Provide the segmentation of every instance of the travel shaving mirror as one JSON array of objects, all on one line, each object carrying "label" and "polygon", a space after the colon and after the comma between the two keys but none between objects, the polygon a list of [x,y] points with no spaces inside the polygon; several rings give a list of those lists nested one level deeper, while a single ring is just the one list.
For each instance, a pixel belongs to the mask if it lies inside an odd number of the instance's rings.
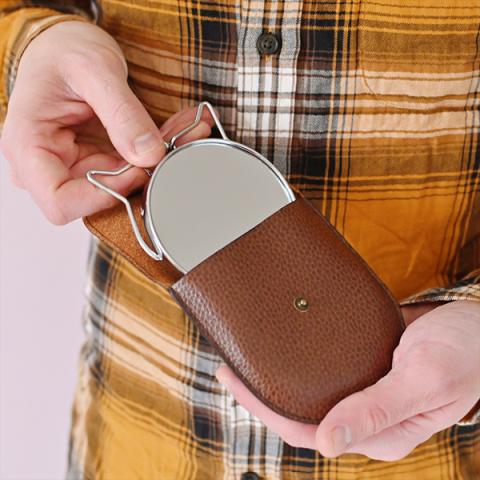
[{"label": "travel shaving mirror", "polygon": [[[217,352],[257,398],[282,416],[308,423],[317,423],[343,398],[376,382],[390,370],[393,353],[405,326],[398,304],[388,289],[355,250],[299,191],[293,189],[269,160],[251,148],[228,138],[212,106],[207,102],[200,102],[193,124],[171,137],[165,156],[150,174],[143,193],[141,209],[147,239],[143,238],[130,201],[101,182],[97,177],[120,175],[132,167],[127,165],[115,171],[91,170],[86,175],[92,184],[124,203],[132,228],[132,236],[151,259],[172,264],[181,275],[167,290]],[[176,147],[177,140],[199,125],[204,107],[208,108],[222,137],[196,140]],[[123,238],[127,235],[115,221],[110,220],[107,238]],[[87,223],[92,233],[101,221],[94,214]],[[116,249],[129,258],[128,246]]]},{"label": "travel shaving mirror", "polygon": [[[130,164],[116,171],[90,170],[87,175],[88,180],[99,188],[121,200],[126,206],[137,240],[147,254],[158,261],[165,257],[182,273],[187,272],[214,253],[258,224],[276,211],[295,199],[294,194],[283,176],[269,161],[253,149],[228,138],[212,106],[204,101],[199,106],[195,120],[192,124],[174,136],[166,146],[168,152],[151,175],[147,185],[143,213],[145,227],[154,250],[147,245],[141,235],[128,200],[99,182],[95,177],[99,175],[119,175],[130,169]],[[196,127],[200,121],[204,107],[208,108],[223,138],[210,138],[198,140],[176,147],[178,139]]]}]

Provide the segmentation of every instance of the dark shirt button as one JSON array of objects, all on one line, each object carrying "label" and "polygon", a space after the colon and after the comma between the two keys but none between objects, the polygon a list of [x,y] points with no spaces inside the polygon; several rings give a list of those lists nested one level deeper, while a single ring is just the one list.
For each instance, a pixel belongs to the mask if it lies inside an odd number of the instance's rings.
[{"label": "dark shirt button", "polygon": [[241,480],[260,480],[260,477],[255,472],[247,471],[249,472],[244,472],[241,476]]},{"label": "dark shirt button", "polygon": [[280,37],[272,33],[262,33],[257,40],[257,49],[260,54],[273,54],[277,52],[280,48]]}]

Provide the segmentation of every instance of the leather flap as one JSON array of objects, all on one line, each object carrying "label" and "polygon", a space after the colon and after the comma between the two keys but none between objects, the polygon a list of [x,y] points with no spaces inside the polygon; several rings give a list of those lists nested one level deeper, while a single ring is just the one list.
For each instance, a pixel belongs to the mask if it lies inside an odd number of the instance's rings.
[{"label": "leather flap", "polygon": [[[166,260],[159,262],[148,257],[138,244],[133,233],[124,205],[120,204],[110,209],[83,218],[83,222],[92,234],[99,238],[125,257],[152,281],[165,288],[169,288],[182,277],[182,273],[177,270]],[[256,395],[260,397],[265,389],[260,389],[257,385],[259,379],[251,383],[246,376],[250,373],[244,368],[237,368],[238,361],[234,356],[240,342],[234,343],[234,331],[224,339],[219,339],[219,332],[224,330],[227,326],[212,332],[208,323],[199,316],[195,316],[192,307],[189,314],[204,334],[218,349],[224,359],[236,372]],[[144,237],[148,241],[140,213],[140,208],[142,201],[142,194],[138,193],[130,198],[137,221]],[[291,418],[299,419],[298,413],[289,415],[274,397],[269,400],[265,397],[264,401],[274,410]],[[480,408],[480,399],[475,406],[461,420],[466,421],[474,417],[475,412]],[[298,348],[299,359],[300,352],[308,347],[309,342],[302,347],[302,342],[300,338],[300,343],[294,345],[287,342],[290,351],[294,348]],[[182,293],[176,294],[171,290],[179,303],[191,303],[190,298],[182,300]],[[252,298],[262,309],[263,301],[256,292]],[[271,321],[273,328],[271,333],[275,332],[275,312],[271,311]],[[295,311],[290,318],[293,322],[299,317]],[[258,339],[252,345],[263,349]],[[318,418],[323,417],[323,413],[318,413],[318,407],[317,412],[312,415]],[[311,385],[313,393],[322,387]],[[338,392],[337,396],[344,398],[345,390]],[[298,342],[297,336],[301,333],[297,331],[297,335],[292,338],[292,342]],[[343,377],[340,371],[335,371],[335,376]],[[350,286],[346,283],[341,288],[347,290]],[[180,293],[182,288],[180,283],[176,287]],[[334,339],[332,346],[338,344],[338,339]],[[228,351],[228,343],[234,344],[232,348]],[[295,189],[296,196],[301,196],[300,192]],[[289,372],[285,371],[282,376],[288,376]],[[363,287],[355,286],[360,289],[366,294]],[[281,352],[285,346],[279,345]],[[215,298],[211,297],[210,302],[214,302]],[[359,326],[362,320],[358,317]],[[297,395],[302,395],[301,389]],[[270,290],[275,291],[273,285]],[[312,395],[307,389],[307,394]],[[328,410],[328,405],[323,411]],[[321,348],[321,342],[317,349]],[[316,419],[311,423],[317,423]],[[297,367],[294,361],[293,366]],[[270,373],[275,374],[275,370]],[[301,382],[300,378],[297,383]]]},{"label": "leather flap", "polygon": [[390,370],[393,352],[405,327],[398,304],[385,286],[363,260],[323,216],[302,195],[195,267],[169,288],[170,292],[227,363],[251,391],[268,406],[283,416],[308,423],[318,423],[335,404],[347,395],[373,384]]},{"label": "leather flap", "polygon": [[[87,217],[83,217],[84,224],[94,235],[102,240],[116,251],[122,254],[151,280],[165,288],[167,288],[182,276],[182,273],[177,270],[168,260],[157,261],[148,256],[140,246],[136,239],[126,210],[124,204],[119,205]],[[146,242],[150,244],[140,212],[142,203],[142,193],[129,197],[139,227]]]}]

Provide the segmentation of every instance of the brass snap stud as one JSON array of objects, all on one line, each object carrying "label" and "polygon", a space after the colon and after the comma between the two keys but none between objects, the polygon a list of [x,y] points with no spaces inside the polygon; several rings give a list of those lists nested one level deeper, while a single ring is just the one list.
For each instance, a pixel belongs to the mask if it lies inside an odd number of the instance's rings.
[{"label": "brass snap stud", "polygon": [[307,311],[309,307],[309,304],[307,299],[302,297],[296,297],[294,301],[294,305],[296,309],[302,312]]}]

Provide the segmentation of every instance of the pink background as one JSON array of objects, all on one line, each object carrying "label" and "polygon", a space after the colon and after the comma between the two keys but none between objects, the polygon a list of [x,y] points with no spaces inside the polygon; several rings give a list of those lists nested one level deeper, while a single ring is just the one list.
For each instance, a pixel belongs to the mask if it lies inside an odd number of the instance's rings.
[{"label": "pink background", "polygon": [[61,227],[50,225],[25,191],[17,189],[10,183],[7,163],[0,156],[0,475],[1,479],[55,480],[64,478],[66,463],[71,406],[76,380],[78,355],[83,336],[81,317],[83,307],[88,233],[80,221]]}]

